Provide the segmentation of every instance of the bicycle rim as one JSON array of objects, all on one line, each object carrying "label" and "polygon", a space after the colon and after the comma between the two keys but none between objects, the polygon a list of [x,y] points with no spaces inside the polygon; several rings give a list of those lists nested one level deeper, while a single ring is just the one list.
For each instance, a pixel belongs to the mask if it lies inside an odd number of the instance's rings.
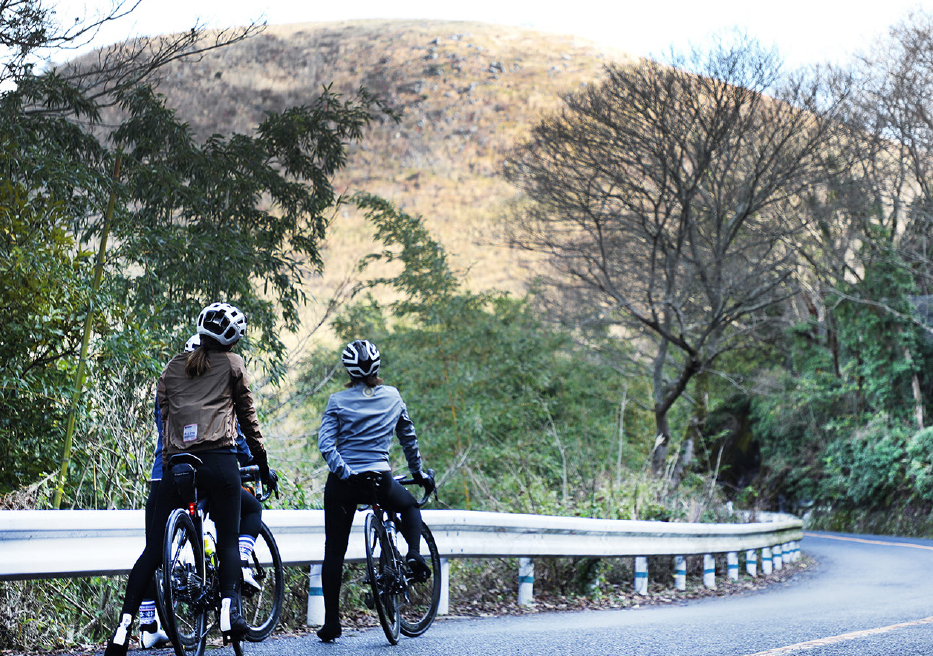
[{"label": "bicycle rim", "polygon": [[278,548],[270,529],[262,522],[249,565],[256,582],[260,584],[260,590],[241,582],[241,614],[250,626],[244,638],[251,642],[260,642],[270,635],[279,621],[281,615],[284,596],[284,569]]},{"label": "bicycle rim", "polygon": [[206,581],[201,539],[190,517],[182,510],[174,510],[167,523],[163,553],[161,596],[164,614],[164,627],[171,640],[177,656],[202,656],[206,641],[206,613],[202,601]]},{"label": "bicycle rim", "polygon": [[424,633],[430,626],[436,616],[440,599],[441,589],[441,566],[439,554],[432,533],[427,525],[423,525],[420,546],[420,551],[431,571],[431,576],[423,582],[413,582],[410,573],[408,573],[409,583],[407,593],[401,601],[400,616],[400,629],[403,634],[409,637],[415,637]]},{"label": "bicycle rim", "polygon": [[397,644],[400,630],[399,596],[396,590],[398,575],[394,554],[384,527],[371,512],[366,516],[365,527],[365,539],[367,570],[367,575],[373,594],[373,601],[381,624],[386,636],[391,644]]}]

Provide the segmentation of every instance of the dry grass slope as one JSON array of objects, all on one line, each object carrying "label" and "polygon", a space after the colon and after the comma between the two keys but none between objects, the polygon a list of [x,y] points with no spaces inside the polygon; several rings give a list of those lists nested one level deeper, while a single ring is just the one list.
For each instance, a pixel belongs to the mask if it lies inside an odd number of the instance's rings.
[{"label": "dry grass slope", "polygon": [[[404,111],[402,123],[377,125],[351,150],[349,164],[336,181],[341,192],[370,191],[389,199],[410,214],[424,217],[427,225],[448,250],[454,268],[467,272],[468,288],[520,291],[531,269],[529,258],[506,251],[501,240],[501,207],[515,193],[496,172],[505,152],[527,134],[529,129],[542,115],[560,107],[560,95],[599,78],[606,63],[625,60],[625,55],[573,37],[478,23],[407,21],[358,21],[274,26],[252,39],[209,55],[200,61],[173,66],[159,89],[200,138],[211,134],[249,131],[265,114],[310,101],[326,83],[348,96],[364,85]],[[325,274],[309,280],[309,289],[319,300],[326,300],[338,284],[351,274],[357,258],[373,249],[372,237],[360,217],[343,210],[334,220],[325,247]]]}]

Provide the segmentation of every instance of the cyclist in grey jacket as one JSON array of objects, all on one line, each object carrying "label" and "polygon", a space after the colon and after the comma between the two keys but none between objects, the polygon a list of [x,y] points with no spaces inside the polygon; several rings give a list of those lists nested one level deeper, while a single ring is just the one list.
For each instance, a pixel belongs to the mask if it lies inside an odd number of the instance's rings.
[{"label": "cyclist in grey jacket", "polygon": [[321,421],[318,443],[329,470],[324,493],[325,529],[325,550],[322,568],[322,583],[326,622],[316,634],[327,643],[341,636],[339,616],[339,598],[343,564],[356,505],[372,503],[373,487],[359,476],[365,472],[378,472],[381,477],[376,486],[376,498],[385,507],[399,513],[401,532],[409,546],[406,558],[415,575],[430,576],[430,571],[419,551],[422,522],[420,510],[414,497],[393,478],[389,458],[389,448],[394,434],[398,436],[413,479],[431,492],[435,484],[430,474],[422,470],[422,462],[415,430],[399,391],[394,387],[384,385],[378,374],[381,358],[378,349],[368,340],[357,340],[346,346],[342,354],[342,361],[350,377],[346,390],[331,395]]}]

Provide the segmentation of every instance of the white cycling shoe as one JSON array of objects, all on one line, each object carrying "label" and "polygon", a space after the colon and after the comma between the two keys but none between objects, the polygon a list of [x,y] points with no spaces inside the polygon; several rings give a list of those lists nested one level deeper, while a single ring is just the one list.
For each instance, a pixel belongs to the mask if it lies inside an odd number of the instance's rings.
[{"label": "white cycling shoe", "polygon": [[160,626],[156,625],[156,631],[152,632],[141,629],[140,632],[140,641],[142,649],[149,649],[162,647],[168,645],[170,641],[167,635]]},{"label": "white cycling shoe", "polygon": [[247,566],[242,566],[242,577],[244,585],[252,588],[259,592],[262,589],[260,584],[256,580],[253,575],[252,568]]},{"label": "white cycling shoe", "polygon": [[248,631],[249,627],[245,620],[239,614],[231,598],[223,598],[221,602],[220,625],[221,632],[227,634],[232,634],[238,636],[242,636]]}]

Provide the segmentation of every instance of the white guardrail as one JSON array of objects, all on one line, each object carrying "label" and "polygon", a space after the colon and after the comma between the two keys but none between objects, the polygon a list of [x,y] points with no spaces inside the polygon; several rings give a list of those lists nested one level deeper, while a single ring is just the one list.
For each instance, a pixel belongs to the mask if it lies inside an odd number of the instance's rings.
[{"label": "white guardrail", "polygon": [[[739,553],[744,555],[746,572],[756,576],[759,562],[765,575],[799,556],[799,541],[803,538],[802,521],[787,515],[762,516],[773,521],[736,524],[713,524],[615,520],[451,510],[423,510],[423,518],[433,532],[442,560],[442,595],[440,613],[447,613],[448,558],[514,557],[519,559],[518,602],[532,604],[533,557],[635,557],[635,592],[647,591],[647,556],[675,556],[675,588],[685,589],[686,555],[704,555],[704,585],[715,587],[715,554],[727,555],[727,576],[737,580]],[[144,547],[143,510],[0,510],[0,580],[80,577],[127,574]],[[320,596],[320,568],[324,545],[323,510],[263,510],[263,520],[273,532],[285,566],[310,566],[308,622],[313,625],[322,624],[323,602]],[[362,529],[364,512],[356,515],[346,560],[364,561]]]}]

